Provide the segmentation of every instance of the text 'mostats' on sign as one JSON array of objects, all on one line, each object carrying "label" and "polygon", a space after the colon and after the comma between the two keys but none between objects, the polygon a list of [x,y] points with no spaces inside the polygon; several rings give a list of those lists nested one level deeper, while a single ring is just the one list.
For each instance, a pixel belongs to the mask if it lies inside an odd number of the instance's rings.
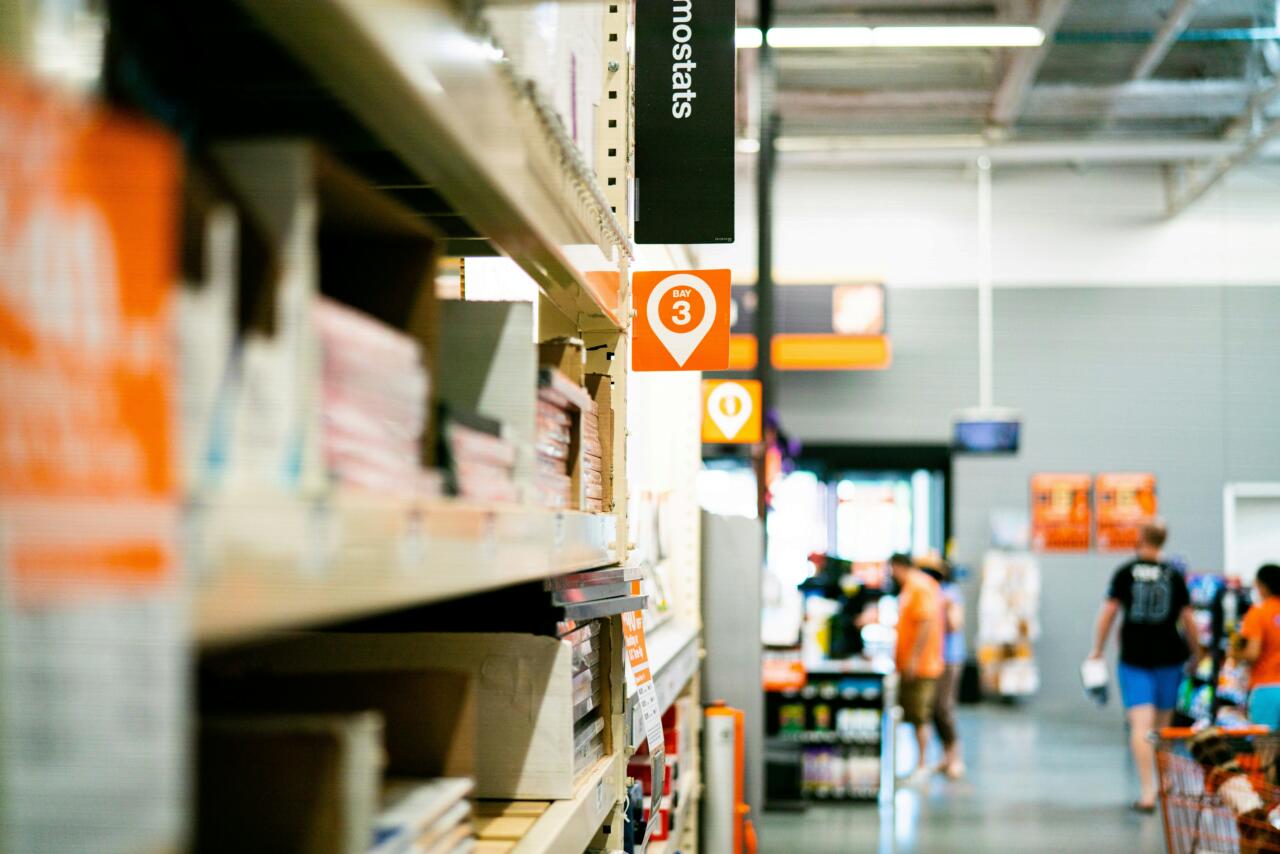
[{"label": "text 'mostats' on sign", "polygon": [[727,0],[647,0],[636,5],[635,146],[635,239],[640,244],[723,243],[734,240],[735,5]]},{"label": "text 'mostats' on sign", "polygon": [[730,317],[730,270],[640,272],[633,276],[632,302],[635,313],[632,326],[632,368],[638,371],[689,371],[722,370],[728,368]]}]

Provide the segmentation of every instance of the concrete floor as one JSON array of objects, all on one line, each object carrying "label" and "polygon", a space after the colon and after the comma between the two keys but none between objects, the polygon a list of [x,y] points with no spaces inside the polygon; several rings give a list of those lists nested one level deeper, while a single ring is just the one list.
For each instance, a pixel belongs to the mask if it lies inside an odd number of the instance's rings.
[{"label": "concrete floor", "polygon": [[1139,816],[1127,808],[1137,793],[1137,782],[1125,746],[1125,733],[1116,709],[1057,717],[1022,708],[983,707],[962,709],[962,735],[969,774],[965,781],[951,782],[939,777],[920,789],[899,791],[892,807],[869,805],[814,806],[803,813],[765,813],[760,829],[761,851],[770,854],[844,854],[848,852],[876,852],[880,854],[940,854],[954,852],[1086,852],[1090,854],[1133,854],[1165,851],[1160,816]]}]

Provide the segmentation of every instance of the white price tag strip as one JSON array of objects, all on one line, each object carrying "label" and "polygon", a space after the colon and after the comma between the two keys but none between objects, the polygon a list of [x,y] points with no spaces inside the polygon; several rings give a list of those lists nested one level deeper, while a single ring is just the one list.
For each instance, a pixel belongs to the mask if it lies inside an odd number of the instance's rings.
[{"label": "white price tag strip", "polygon": [[665,780],[665,749],[660,710],[646,649],[642,611],[635,611],[622,614],[622,621],[628,667],[636,688],[639,708],[652,761],[651,794],[649,813],[643,840],[646,845],[659,817]]}]

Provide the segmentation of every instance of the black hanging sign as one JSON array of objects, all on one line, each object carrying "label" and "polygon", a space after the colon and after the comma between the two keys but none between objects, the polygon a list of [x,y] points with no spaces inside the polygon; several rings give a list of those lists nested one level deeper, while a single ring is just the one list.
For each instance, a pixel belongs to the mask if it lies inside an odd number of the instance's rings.
[{"label": "black hanging sign", "polygon": [[735,0],[636,0],[635,139],[635,239],[640,244],[723,243],[734,241]]}]

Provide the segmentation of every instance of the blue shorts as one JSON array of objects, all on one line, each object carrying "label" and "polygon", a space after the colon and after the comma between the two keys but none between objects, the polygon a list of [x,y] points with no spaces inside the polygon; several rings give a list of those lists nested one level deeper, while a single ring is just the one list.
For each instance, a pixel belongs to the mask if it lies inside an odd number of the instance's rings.
[{"label": "blue shorts", "polygon": [[1179,690],[1184,677],[1183,665],[1176,665],[1154,668],[1144,668],[1122,663],[1118,666],[1118,679],[1124,707],[1128,709],[1146,705],[1154,706],[1157,711],[1169,711],[1176,707]]},{"label": "blue shorts", "polygon": [[1280,730],[1280,684],[1268,684],[1255,687],[1250,694],[1248,704],[1248,710],[1249,720],[1253,723],[1267,726],[1274,730]]}]

